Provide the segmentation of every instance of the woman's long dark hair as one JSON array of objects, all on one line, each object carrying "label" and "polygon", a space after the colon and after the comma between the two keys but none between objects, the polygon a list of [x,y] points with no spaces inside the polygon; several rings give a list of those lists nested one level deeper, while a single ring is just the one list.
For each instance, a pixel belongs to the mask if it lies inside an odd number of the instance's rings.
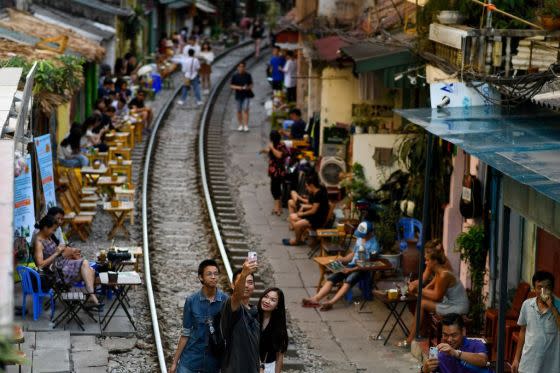
[{"label": "woman's long dark hair", "polygon": [[262,324],[264,316],[264,312],[261,305],[263,299],[269,292],[273,291],[277,293],[278,297],[278,303],[276,309],[272,312],[268,327],[271,328],[272,332],[273,349],[277,352],[285,353],[287,349],[289,341],[288,338],[286,322],[285,299],[283,291],[277,287],[273,287],[265,290],[258,302],[257,308],[258,310],[259,322]]},{"label": "woman's long dark hair", "polygon": [[74,153],[78,153],[80,150],[80,143],[82,134],[81,131],[80,125],[77,123],[73,123],[69,132],[68,136],[61,141],[61,146],[66,147],[64,146],[70,145],[71,148]]},{"label": "woman's long dark hair", "polygon": [[281,141],[281,137],[280,133],[276,130],[272,130],[269,135],[269,139],[275,147],[277,147]]},{"label": "woman's long dark hair", "polygon": [[38,221],[35,225],[35,228],[39,230],[41,230],[46,227],[49,228],[53,227],[56,223],[56,221],[54,217],[50,215],[46,215]]}]

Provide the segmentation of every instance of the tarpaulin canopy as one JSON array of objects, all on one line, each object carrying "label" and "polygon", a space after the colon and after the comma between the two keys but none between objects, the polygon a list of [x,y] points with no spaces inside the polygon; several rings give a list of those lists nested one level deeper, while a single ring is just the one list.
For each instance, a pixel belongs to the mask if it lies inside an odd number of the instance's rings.
[{"label": "tarpaulin canopy", "polygon": [[476,106],[465,108],[455,108],[433,109],[428,108],[399,110],[394,110],[400,115],[437,136],[459,146],[467,152],[515,180],[531,187],[552,200],[560,202],[560,115],[550,111],[533,107],[514,109],[508,109],[497,106]]}]

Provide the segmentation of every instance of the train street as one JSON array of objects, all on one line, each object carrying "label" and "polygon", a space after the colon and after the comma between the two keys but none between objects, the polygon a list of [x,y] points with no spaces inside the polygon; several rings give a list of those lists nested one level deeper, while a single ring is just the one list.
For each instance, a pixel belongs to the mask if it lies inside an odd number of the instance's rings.
[{"label": "train street", "polygon": [[282,373],[379,373],[560,373],[560,180],[558,176],[560,85],[558,2],[554,0],[503,1],[323,0],[1,0],[0,5],[0,235],[0,372],[55,373]]}]

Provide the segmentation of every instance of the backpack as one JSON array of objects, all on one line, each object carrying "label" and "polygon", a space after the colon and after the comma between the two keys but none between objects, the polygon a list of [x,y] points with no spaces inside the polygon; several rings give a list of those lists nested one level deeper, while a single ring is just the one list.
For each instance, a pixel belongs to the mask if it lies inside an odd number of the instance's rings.
[{"label": "backpack", "polygon": [[214,357],[219,359],[223,358],[224,354],[226,350],[226,341],[222,334],[221,325],[221,310],[211,319],[207,320],[208,334],[208,348],[210,352]]}]

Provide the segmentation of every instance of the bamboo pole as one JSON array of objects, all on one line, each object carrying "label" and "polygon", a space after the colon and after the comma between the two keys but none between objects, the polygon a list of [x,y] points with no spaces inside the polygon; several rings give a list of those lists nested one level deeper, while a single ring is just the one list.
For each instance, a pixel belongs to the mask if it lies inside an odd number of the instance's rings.
[{"label": "bamboo pole", "polygon": [[540,26],[526,20],[499,9],[494,5],[490,3],[485,3],[481,1],[477,0],[470,0],[473,2],[482,6],[490,12],[496,12],[523,23],[540,30],[544,30],[544,28]]}]

